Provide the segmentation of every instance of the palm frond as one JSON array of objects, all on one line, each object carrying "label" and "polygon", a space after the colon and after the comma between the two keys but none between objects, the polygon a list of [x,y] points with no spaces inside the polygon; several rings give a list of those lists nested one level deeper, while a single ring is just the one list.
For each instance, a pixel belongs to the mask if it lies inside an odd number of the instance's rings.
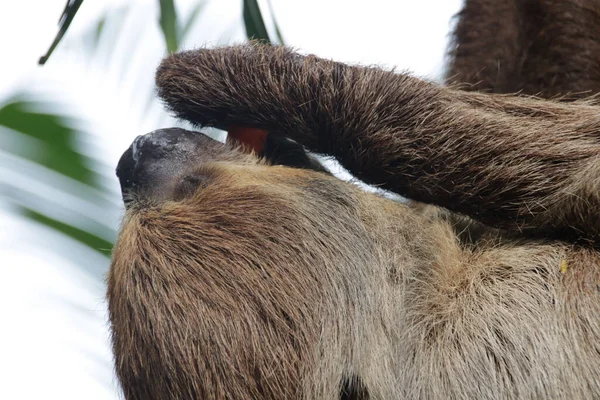
[{"label": "palm frond", "polygon": [[74,18],[79,8],[83,2],[83,0],[67,0],[67,3],[63,12],[59,20],[59,30],[50,47],[46,54],[39,59],[39,64],[44,65],[52,54],[62,39]]},{"label": "palm frond", "polygon": [[68,116],[41,111],[50,106],[23,96],[12,100],[0,107],[0,131],[4,139],[0,144],[0,152],[4,153],[0,167],[9,178],[2,180],[2,197],[14,206],[15,210],[24,217],[51,228],[105,255],[109,254],[116,235],[115,228],[106,223],[106,215],[117,214],[116,202],[110,200],[101,183],[102,177],[92,166],[95,162],[86,155],[82,153],[76,144],[83,133],[74,128]]},{"label": "palm frond", "polygon": [[177,15],[173,0],[159,0],[160,8],[160,15],[159,22],[165,41],[168,52],[172,53],[178,50],[179,48],[180,39],[178,26]]},{"label": "palm frond", "polygon": [[272,43],[265,25],[257,0],[243,0],[243,18],[248,39],[261,41],[267,43]]},{"label": "palm frond", "polygon": [[72,146],[75,141],[76,131],[67,124],[64,117],[53,114],[34,111],[40,108],[40,104],[22,99],[15,99],[0,107],[0,126],[10,129],[34,140],[34,144],[30,146],[10,146],[10,142],[0,143],[0,148],[44,166],[58,173],[90,186],[97,187],[97,175],[89,166],[89,160]]},{"label": "palm frond", "polygon": [[[256,40],[268,43],[272,43],[274,42],[270,37],[262,14],[257,0],[243,0],[243,17],[247,38],[250,40]],[[269,0],[268,4],[272,22],[274,26],[275,34],[277,38],[277,42],[282,45],[285,44],[279,27],[273,15],[273,9]]]}]

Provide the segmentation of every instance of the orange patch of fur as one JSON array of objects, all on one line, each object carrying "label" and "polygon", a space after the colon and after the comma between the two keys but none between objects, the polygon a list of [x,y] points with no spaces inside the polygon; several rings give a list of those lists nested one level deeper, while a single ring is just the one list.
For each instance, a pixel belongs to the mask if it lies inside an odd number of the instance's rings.
[{"label": "orange patch of fur", "polygon": [[255,153],[259,154],[263,152],[268,134],[268,132],[262,129],[238,126],[233,126],[228,129],[228,137],[231,138],[240,143],[250,150],[254,151]]}]

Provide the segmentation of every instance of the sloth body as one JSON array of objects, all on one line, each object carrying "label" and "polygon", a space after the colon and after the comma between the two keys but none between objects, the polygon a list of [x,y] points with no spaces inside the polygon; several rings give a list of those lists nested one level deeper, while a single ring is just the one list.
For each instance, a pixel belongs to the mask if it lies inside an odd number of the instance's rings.
[{"label": "sloth body", "polygon": [[[253,45],[179,53],[166,58],[156,74],[159,94],[176,115],[200,125],[252,127],[270,132],[264,150],[258,155],[233,144],[218,143],[201,134],[175,129],[157,131],[137,139],[121,160],[118,168],[127,208],[110,271],[108,296],[117,371],[126,399],[409,399],[600,398],[600,107],[590,100],[569,102],[466,91],[437,85],[406,75],[297,55],[286,48]],[[599,61],[598,40],[589,39],[587,60],[579,52],[571,87],[563,77],[572,64],[562,36],[553,41],[551,24],[542,25],[549,38],[527,25],[510,48],[511,27],[473,39],[466,33],[483,23],[475,17],[485,15],[492,26],[498,12],[510,22],[515,10],[486,1],[468,1],[455,35],[459,43],[448,75],[478,84],[473,89],[503,92],[523,89],[526,93],[547,95],[575,90],[582,81],[593,92],[600,90],[600,72],[579,67]],[[303,148],[336,157],[354,176],[413,200],[405,205],[361,190],[326,173]],[[568,1],[570,15],[550,0],[538,3],[559,21],[583,15],[577,29],[599,29],[600,9],[597,3]],[[556,54],[557,66],[553,80],[548,65],[539,68],[525,55]],[[487,76],[492,60],[502,60],[511,73]],[[503,44],[486,51],[477,48],[485,39]],[[529,54],[519,45],[531,35]],[[539,2],[514,1],[517,6]]]}]

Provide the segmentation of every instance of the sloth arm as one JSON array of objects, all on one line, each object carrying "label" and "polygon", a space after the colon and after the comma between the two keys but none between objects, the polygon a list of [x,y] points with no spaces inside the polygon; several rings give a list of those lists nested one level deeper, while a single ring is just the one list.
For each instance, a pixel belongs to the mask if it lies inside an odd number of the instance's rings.
[{"label": "sloth arm", "polygon": [[536,236],[600,243],[600,107],[588,102],[562,103],[525,97],[464,92],[451,87],[445,87],[406,75],[374,68],[351,66],[310,56],[301,56],[286,48],[255,44],[179,53],[166,58],[158,69],[156,78],[160,97],[177,116],[199,125],[220,126],[239,125],[259,128],[293,139],[312,151],[333,156],[349,171],[362,180],[421,202],[435,204],[466,215],[494,227]]}]

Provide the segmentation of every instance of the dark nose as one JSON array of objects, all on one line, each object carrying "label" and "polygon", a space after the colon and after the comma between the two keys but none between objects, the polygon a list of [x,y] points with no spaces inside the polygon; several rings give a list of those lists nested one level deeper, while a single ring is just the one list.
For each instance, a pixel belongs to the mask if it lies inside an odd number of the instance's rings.
[{"label": "dark nose", "polygon": [[194,132],[178,128],[160,129],[137,137],[121,157],[116,169],[116,174],[119,179],[123,196],[126,202],[131,198],[131,194],[145,197],[149,196],[159,200],[167,197],[186,170],[215,158],[223,149],[223,144],[210,138],[202,133]]}]

